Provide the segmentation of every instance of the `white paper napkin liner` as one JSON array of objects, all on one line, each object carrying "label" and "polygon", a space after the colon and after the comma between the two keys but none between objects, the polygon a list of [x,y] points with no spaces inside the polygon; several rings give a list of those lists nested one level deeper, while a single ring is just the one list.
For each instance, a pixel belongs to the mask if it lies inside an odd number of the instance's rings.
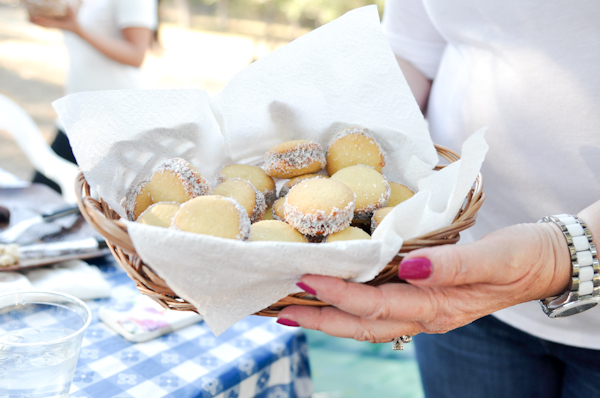
[{"label": "white paper napkin liner", "polygon": [[78,163],[88,183],[121,217],[125,217],[124,202],[129,190],[143,179],[150,176],[160,163],[169,158],[181,157],[197,167],[201,174],[213,179],[223,165],[231,162],[224,141],[210,107],[210,95],[203,90],[189,89],[170,90],[118,90],[86,92],[71,94],[52,103],[65,128]]},{"label": "white paper napkin liner", "polygon": [[[204,317],[211,330],[218,335],[239,320],[276,302],[289,294],[302,291],[295,285],[303,274],[321,274],[362,281],[370,280],[380,272],[400,248],[402,241],[388,242],[373,240],[319,244],[276,242],[245,242],[183,232],[177,230],[154,227],[127,221],[128,232],[141,259],[147,264],[182,298],[194,305]],[[157,232],[161,235],[161,245],[155,244]]]}]

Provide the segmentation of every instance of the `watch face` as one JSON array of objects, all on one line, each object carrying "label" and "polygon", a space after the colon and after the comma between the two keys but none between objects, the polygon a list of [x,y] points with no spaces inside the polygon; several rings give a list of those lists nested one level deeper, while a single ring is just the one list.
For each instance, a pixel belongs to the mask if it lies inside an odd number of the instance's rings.
[{"label": "watch face", "polygon": [[599,304],[600,298],[598,297],[588,297],[590,298],[580,299],[579,301],[568,303],[558,308],[552,310],[548,315],[552,318],[561,318],[570,316],[578,314],[594,307]]}]

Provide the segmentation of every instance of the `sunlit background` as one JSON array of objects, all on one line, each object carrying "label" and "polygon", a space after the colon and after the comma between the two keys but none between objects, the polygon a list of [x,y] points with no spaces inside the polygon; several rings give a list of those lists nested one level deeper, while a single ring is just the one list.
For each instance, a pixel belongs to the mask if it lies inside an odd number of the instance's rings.
[{"label": "sunlit background", "polygon": [[[212,94],[218,93],[236,73],[248,65],[298,37],[340,16],[351,9],[370,4],[377,4],[381,14],[385,0],[161,0],[160,5],[160,46],[156,46],[146,58],[143,68],[152,88],[201,88]],[[51,142],[56,131],[54,111],[50,103],[62,96],[68,57],[60,30],[45,29],[29,23],[26,9],[16,0],[0,0],[0,92],[21,105],[34,119],[47,141]],[[318,332],[307,332],[310,348],[309,352],[316,398],[360,397],[373,398],[401,397],[418,398],[423,396],[413,350],[409,343],[405,352],[392,352],[390,344],[375,345],[328,337]],[[31,180],[34,170],[9,134],[0,130],[0,168],[26,180]]]}]

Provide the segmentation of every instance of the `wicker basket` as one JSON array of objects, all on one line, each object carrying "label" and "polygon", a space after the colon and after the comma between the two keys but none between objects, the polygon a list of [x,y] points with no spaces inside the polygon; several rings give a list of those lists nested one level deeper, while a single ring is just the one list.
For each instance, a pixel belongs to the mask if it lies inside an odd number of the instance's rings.
[{"label": "wicker basket", "polygon": [[[126,224],[120,220],[120,216],[101,199],[97,200],[90,195],[90,188],[81,171],[76,179],[76,195],[81,212],[87,221],[101,234],[106,238],[108,246],[116,259],[125,270],[130,278],[134,280],[141,293],[148,296],[166,308],[175,310],[188,311],[197,311],[192,305],[176,295],[162,279],[153,272],[139,257],[128,234]],[[420,237],[405,241],[400,251],[378,276],[367,284],[376,286],[385,283],[397,283],[402,281],[397,276],[399,263],[404,253],[420,248],[457,243],[460,237],[460,232],[474,225],[477,213],[483,202],[485,196],[482,191],[483,183],[482,175],[479,174],[472,188],[451,225],[429,233]],[[305,293],[296,293],[288,296],[260,311],[255,315],[268,316],[276,316],[280,310],[289,305],[300,305],[323,306],[328,305]],[[457,153],[447,148],[435,145],[439,156],[450,162],[456,161],[460,158]],[[436,170],[446,167],[440,164]]]}]

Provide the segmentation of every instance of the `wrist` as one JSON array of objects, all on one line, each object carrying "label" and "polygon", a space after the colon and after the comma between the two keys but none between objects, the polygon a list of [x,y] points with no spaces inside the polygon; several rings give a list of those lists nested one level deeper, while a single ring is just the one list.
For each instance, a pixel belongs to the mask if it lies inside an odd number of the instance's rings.
[{"label": "wrist", "polygon": [[559,295],[568,289],[571,281],[572,267],[570,251],[566,240],[559,226],[553,223],[542,223],[538,225],[545,230],[544,232],[549,240],[552,253],[554,267],[553,278],[551,279],[547,289],[542,295],[541,299],[547,297]]}]

